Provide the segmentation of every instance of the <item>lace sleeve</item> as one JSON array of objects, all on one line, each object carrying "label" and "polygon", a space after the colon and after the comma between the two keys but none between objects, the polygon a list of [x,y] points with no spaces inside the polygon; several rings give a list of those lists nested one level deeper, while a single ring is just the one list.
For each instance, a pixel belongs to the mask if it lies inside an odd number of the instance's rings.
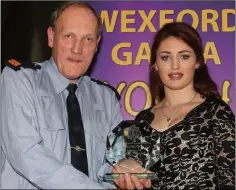
[{"label": "lace sleeve", "polygon": [[218,188],[216,189],[235,189],[235,117],[233,113],[227,104],[223,104],[218,106],[214,116],[215,126],[214,134],[215,138],[215,144],[216,164],[216,171]]}]

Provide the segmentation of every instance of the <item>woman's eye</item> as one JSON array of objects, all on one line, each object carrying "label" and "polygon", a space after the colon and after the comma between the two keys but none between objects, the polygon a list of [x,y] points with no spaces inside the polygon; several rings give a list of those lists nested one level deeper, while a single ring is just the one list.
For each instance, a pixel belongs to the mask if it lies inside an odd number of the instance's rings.
[{"label": "woman's eye", "polygon": [[180,55],[181,59],[187,60],[190,56],[188,55],[181,55],[181,57]]},{"label": "woman's eye", "polygon": [[166,59],[167,61],[169,57],[167,56],[161,56],[161,59],[165,61]]}]

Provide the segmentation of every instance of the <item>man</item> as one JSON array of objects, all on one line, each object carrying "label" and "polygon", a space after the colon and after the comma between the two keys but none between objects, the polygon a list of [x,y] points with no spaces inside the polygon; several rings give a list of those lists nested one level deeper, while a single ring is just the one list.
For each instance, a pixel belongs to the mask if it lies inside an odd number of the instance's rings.
[{"label": "man", "polygon": [[[122,119],[120,112],[120,106],[115,94],[110,88],[95,81],[84,75],[91,63],[101,37],[101,24],[98,17],[92,7],[84,3],[74,2],[67,2],[53,13],[51,27],[48,28],[48,44],[52,49],[52,59],[36,65],[28,63],[21,63],[15,60],[10,60],[2,73],[0,89],[1,103],[1,113],[2,147],[4,158],[1,179],[2,189],[31,189],[35,188],[44,189],[97,189],[104,188],[101,182],[101,176],[112,169],[106,164],[103,165],[106,148],[106,137],[111,131]],[[81,129],[71,128],[75,121],[75,117],[81,117],[69,111],[73,105],[69,104],[72,96],[79,104],[83,125],[83,134],[79,133]],[[83,146],[71,144],[84,138]],[[77,158],[76,154],[85,156],[81,160]],[[68,86],[73,86],[75,91],[72,93]],[[84,171],[77,168],[84,166]],[[73,134],[80,134],[80,136],[76,136]]]}]

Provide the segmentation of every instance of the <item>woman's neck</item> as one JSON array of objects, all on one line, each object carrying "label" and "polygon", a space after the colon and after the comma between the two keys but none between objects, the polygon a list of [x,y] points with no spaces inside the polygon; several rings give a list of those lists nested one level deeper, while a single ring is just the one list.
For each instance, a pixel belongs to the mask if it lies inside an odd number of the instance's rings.
[{"label": "woman's neck", "polygon": [[165,97],[162,101],[162,106],[173,106],[183,104],[188,102],[192,100],[195,96],[197,92],[192,88],[187,88],[179,90],[165,89]]}]

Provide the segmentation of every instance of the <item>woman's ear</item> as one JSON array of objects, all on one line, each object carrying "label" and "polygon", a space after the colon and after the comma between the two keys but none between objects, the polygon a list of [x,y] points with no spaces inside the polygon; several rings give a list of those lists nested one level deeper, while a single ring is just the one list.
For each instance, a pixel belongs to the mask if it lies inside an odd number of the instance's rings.
[{"label": "woman's ear", "polygon": [[198,62],[196,62],[195,67],[195,69],[198,69],[200,67],[200,63]]},{"label": "woman's ear", "polygon": [[157,63],[155,62],[153,66],[154,66],[155,70],[158,71]]}]

